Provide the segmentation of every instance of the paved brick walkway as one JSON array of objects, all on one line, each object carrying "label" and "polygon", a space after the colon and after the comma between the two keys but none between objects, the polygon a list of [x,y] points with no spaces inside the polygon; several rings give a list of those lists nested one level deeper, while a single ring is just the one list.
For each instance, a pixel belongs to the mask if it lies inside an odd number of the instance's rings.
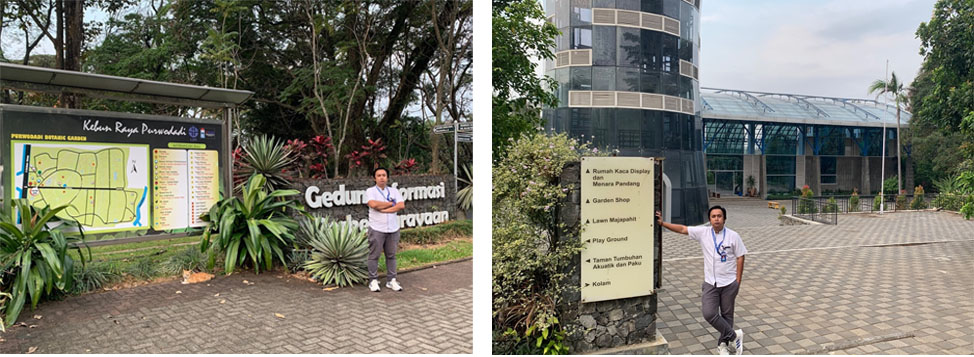
[{"label": "paved brick walkway", "polygon": [[[974,354],[974,221],[965,221],[955,214],[944,212],[899,212],[881,216],[872,214],[840,215],[839,225],[778,226],[775,212],[762,200],[723,200],[718,203],[728,208],[728,227],[739,232],[750,250],[735,314],[735,326],[745,331],[745,354]],[[700,315],[700,294],[702,277],[700,245],[684,236],[668,232],[664,236],[664,278],[659,307],[659,330],[668,341],[672,354],[715,354],[716,333]]]},{"label": "paved brick walkway", "polygon": [[[406,290],[399,293],[384,289],[379,293],[372,293],[362,286],[324,291],[320,286],[304,280],[290,279],[275,273],[256,275],[243,273],[217,278],[207,283],[188,285],[172,282],[80,296],[43,304],[35,311],[24,311],[20,321],[37,327],[14,327],[2,336],[7,341],[0,343],[0,353],[23,353],[36,346],[36,353],[406,353],[472,353],[472,263],[466,261],[400,274],[399,279]],[[32,315],[41,315],[42,319],[34,319]],[[254,284],[243,284],[244,279]]]}]

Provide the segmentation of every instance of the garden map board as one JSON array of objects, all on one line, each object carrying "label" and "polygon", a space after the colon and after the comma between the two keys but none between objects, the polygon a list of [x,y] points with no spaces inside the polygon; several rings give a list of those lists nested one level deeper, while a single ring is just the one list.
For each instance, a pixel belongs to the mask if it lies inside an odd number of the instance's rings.
[{"label": "garden map board", "polygon": [[58,217],[79,221],[87,234],[134,231],[138,234],[166,232],[174,233],[206,225],[198,218],[220,199],[221,169],[226,163],[223,153],[224,129],[222,121],[78,110],[68,110],[6,105],[0,105],[0,132],[3,148],[10,148],[2,157],[4,170],[3,181],[5,201],[23,197],[36,207],[68,205]]},{"label": "garden map board", "polygon": [[581,277],[580,284],[582,302],[604,301],[652,294],[654,286],[654,177],[654,158],[632,157],[583,157],[581,161],[581,222],[583,227],[580,237],[585,246],[581,253]]}]

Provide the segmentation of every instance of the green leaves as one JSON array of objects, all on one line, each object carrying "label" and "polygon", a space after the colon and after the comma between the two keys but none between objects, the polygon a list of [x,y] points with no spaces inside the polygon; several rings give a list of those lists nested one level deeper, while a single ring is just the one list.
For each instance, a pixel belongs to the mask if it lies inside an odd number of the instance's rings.
[{"label": "green leaves", "polygon": [[456,198],[458,207],[465,211],[470,211],[472,207],[473,195],[473,178],[471,168],[469,163],[461,165],[463,175],[457,178],[459,181],[465,185],[465,187],[457,191]]},{"label": "green leaves", "polygon": [[368,277],[367,273],[366,262],[369,253],[365,230],[360,230],[349,221],[341,223],[333,221],[326,217],[313,216],[301,221],[299,238],[301,243],[310,247],[312,255],[302,266],[315,279],[325,285],[334,284],[340,286],[350,286],[358,282],[362,282]]},{"label": "green leaves", "polygon": [[208,214],[201,217],[207,223],[201,239],[200,250],[205,251],[211,248],[210,244],[214,239],[218,248],[225,253],[225,274],[231,274],[237,265],[249,261],[258,274],[262,268],[269,271],[273,266],[273,260],[275,256],[284,264],[283,250],[294,241],[293,231],[298,226],[294,219],[289,216],[292,212],[303,212],[303,209],[296,201],[286,198],[300,193],[295,190],[277,190],[268,194],[264,191],[266,180],[262,174],[254,174],[243,188],[242,197],[230,197],[220,201],[211,208]]},{"label": "green leaves", "polygon": [[[261,135],[249,140],[247,144],[242,147],[244,151],[242,169],[236,179],[249,176],[251,180],[260,173],[261,186],[269,191],[289,185],[290,181],[282,172],[296,160],[291,151],[285,146],[283,141],[279,141],[271,136]],[[251,200],[264,191],[258,188],[244,195],[245,199]]]},{"label": "green leaves", "polygon": [[[9,326],[16,322],[28,298],[33,309],[43,297],[48,296],[55,291],[70,291],[72,287],[74,261],[67,253],[69,249],[77,249],[84,265],[86,257],[81,250],[84,240],[83,230],[77,222],[61,221],[55,216],[67,206],[52,209],[48,207],[36,208],[24,199],[18,199],[11,202],[21,220],[20,224],[9,210],[0,214],[0,275],[13,276],[13,282],[0,295],[9,301],[3,308],[6,314],[3,325]],[[64,231],[76,229],[69,237]]]},{"label": "green leaves", "polygon": [[[572,260],[582,247],[579,239],[568,239],[570,229],[559,224],[555,218],[558,207],[572,189],[559,183],[560,174],[566,164],[579,161],[582,153],[591,154],[586,147],[562,134],[548,136],[542,133],[529,135],[523,135],[511,145],[504,158],[496,163],[493,170],[493,218],[492,222],[493,270],[493,303],[495,326],[504,329],[509,328],[529,334],[552,327],[557,318],[556,303],[576,287],[566,283],[566,277],[570,273]],[[547,348],[549,352],[562,351],[556,343]],[[544,353],[543,349],[529,353]],[[547,347],[542,344],[536,348]]]},{"label": "green leaves", "polygon": [[542,106],[556,106],[557,98],[553,92],[558,83],[548,76],[540,77],[535,75],[536,64],[531,61],[532,56],[542,59],[553,59],[554,40],[560,31],[546,20],[539,1],[530,0],[498,0],[493,2],[492,37],[492,82],[493,86],[492,111],[492,134],[494,159],[500,159],[511,144],[511,140],[517,139],[522,133],[529,133],[541,124],[539,112]]},{"label": "green leaves", "polygon": [[916,32],[917,37],[921,42],[920,52],[924,59],[921,72],[913,84],[917,91],[913,106],[915,115],[920,121],[933,123],[945,133],[960,129],[970,129],[965,132],[969,138],[974,136],[974,127],[963,126],[963,121],[974,109],[974,73],[971,69],[974,64],[974,2],[967,0],[940,0],[935,4],[933,15],[929,22],[920,24]]}]

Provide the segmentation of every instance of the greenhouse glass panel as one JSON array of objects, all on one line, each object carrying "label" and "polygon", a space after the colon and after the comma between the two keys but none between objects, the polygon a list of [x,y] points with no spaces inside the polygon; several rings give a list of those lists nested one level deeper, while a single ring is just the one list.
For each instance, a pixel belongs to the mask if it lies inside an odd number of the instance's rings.
[{"label": "greenhouse glass panel", "polygon": [[795,156],[770,156],[766,156],[767,175],[795,175],[796,169],[796,162]]}]

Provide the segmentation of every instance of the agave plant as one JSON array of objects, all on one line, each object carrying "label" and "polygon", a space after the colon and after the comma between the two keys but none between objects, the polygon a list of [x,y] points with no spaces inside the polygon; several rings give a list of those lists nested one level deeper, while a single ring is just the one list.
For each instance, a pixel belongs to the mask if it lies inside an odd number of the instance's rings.
[{"label": "agave plant", "polygon": [[461,167],[463,170],[464,175],[457,178],[460,182],[466,185],[464,188],[457,191],[456,197],[458,206],[463,210],[469,212],[472,206],[473,194],[473,177],[471,174],[469,163],[464,163]]},{"label": "agave plant", "polygon": [[[268,191],[288,186],[290,182],[284,171],[297,160],[288,146],[271,136],[261,135],[250,140],[247,144],[243,146],[241,169],[234,182],[244,182],[251,176],[259,174],[264,176]],[[238,190],[242,187],[237,186]]]},{"label": "agave plant", "polygon": [[256,174],[249,179],[242,192],[242,197],[229,197],[218,202],[201,219],[207,223],[202,236],[200,246],[201,252],[207,251],[213,238],[220,251],[225,252],[225,274],[231,274],[237,265],[242,265],[249,259],[258,274],[262,266],[268,271],[272,268],[274,257],[278,258],[280,262],[285,263],[284,251],[294,240],[293,231],[297,229],[298,223],[289,215],[292,211],[287,209],[303,212],[303,208],[297,202],[286,197],[299,194],[298,190],[275,190],[269,193],[263,191],[266,183],[264,175]]},{"label": "agave plant", "polygon": [[333,284],[340,286],[350,286],[357,282],[362,282],[368,277],[366,263],[369,251],[365,231],[358,228],[349,222],[340,224],[325,217],[314,216],[302,221],[299,235],[300,243],[311,247],[311,257],[302,266],[312,277],[326,285]]},{"label": "agave plant", "polygon": [[[87,260],[81,248],[84,243],[84,235],[79,223],[54,217],[68,206],[63,206],[52,209],[48,207],[36,208],[25,199],[13,200],[13,205],[19,213],[22,222],[17,222],[12,214],[0,213],[0,263],[2,274],[12,279],[11,286],[4,286],[4,293],[9,294],[9,301],[5,306],[6,315],[4,325],[9,326],[15,323],[29,296],[31,303],[31,308],[35,308],[41,297],[46,296],[58,291],[69,292],[73,283],[74,269],[74,261],[68,253],[69,248],[77,250],[83,266]],[[87,256],[90,261],[90,248]]]}]

